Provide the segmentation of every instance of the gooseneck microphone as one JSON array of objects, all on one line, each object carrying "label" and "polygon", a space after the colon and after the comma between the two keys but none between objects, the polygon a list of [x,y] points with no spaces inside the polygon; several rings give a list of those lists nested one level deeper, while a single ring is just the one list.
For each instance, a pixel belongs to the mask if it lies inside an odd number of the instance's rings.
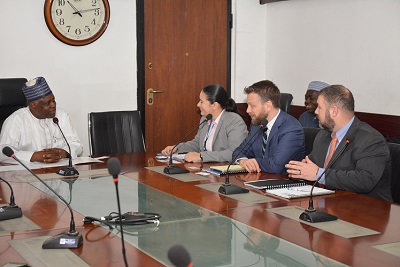
[{"label": "gooseneck microphone", "polygon": [[267,119],[263,119],[260,124],[259,127],[260,127],[246,143],[239,152],[236,157],[234,157],[232,161],[230,163],[227,168],[226,175],[225,183],[219,188],[218,192],[227,195],[244,193],[248,193],[250,191],[246,188],[244,188],[231,184],[229,180],[229,169],[232,164],[236,161],[238,157],[243,151],[246,147],[246,152],[249,147],[247,147],[258,133],[262,129],[268,124],[268,120]]},{"label": "gooseneck microphone", "polygon": [[346,139],[346,143],[342,148],[336,155],[335,157],[330,160],[327,166],[321,175],[317,178],[312,187],[310,193],[309,202],[309,206],[301,215],[300,213],[299,219],[305,221],[313,223],[320,222],[333,221],[339,219],[335,216],[325,212],[316,210],[313,206],[313,197],[312,193],[315,186],[323,176],[327,170],[331,168],[332,166],[337,160],[348,146],[348,145],[354,141],[354,135],[349,135]]},{"label": "gooseneck microphone", "polygon": [[120,161],[116,158],[110,158],[107,163],[108,170],[109,172],[112,176],[115,185],[117,198],[118,212],[120,225],[121,231],[122,251],[123,256],[124,260],[125,266],[128,266],[126,255],[124,242],[123,227],[122,219],[120,202],[118,186],[118,175],[120,174],[121,170]]},{"label": "gooseneck microphone", "polygon": [[183,246],[179,245],[173,245],[168,251],[168,257],[171,262],[177,267],[193,267],[193,265],[191,262],[191,258],[188,252]]},{"label": "gooseneck microphone", "polygon": [[175,145],[172,149],[170,153],[169,162],[168,167],[167,165],[164,169],[164,173],[169,174],[176,174],[189,173],[189,171],[187,169],[179,167],[180,166],[174,166],[172,162],[173,162],[172,156],[175,148],[188,137],[192,132],[198,128],[204,123],[212,119],[212,114],[208,114],[205,119],[204,121],[203,121],[197,126],[192,130]]},{"label": "gooseneck microphone", "polygon": [[9,147],[5,146],[2,151],[6,156],[11,157],[19,163],[44,185],[60,199],[65,203],[69,210],[71,215],[70,228],[69,232],[66,232],[50,238],[44,241],[42,245],[42,249],[51,249],[76,248],[80,247],[83,243],[83,238],[81,234],[75,230],[74,216],[71,208],[67,201],[46,183],[22,162],[14,155],[14,151]]},{"label": "gooseneck microphone", "polygon": [[60,170],[55,173],[62,175],[63,176],[74,176],[79,175],[79,173],[72,165],[72,160],[71,149],[69,144],[59,124],[59,121],[57,117],[53,117],[53,121],[58,127],[68,147],[69,151],[68,157],[69,159],[69,163],[68,167],[60,169]]},{"label": "gooseneck microphone", "polygon": [[7,184],[10,189],[11,193],[10,198],[10,204],[7,206],[1,206],[0,209],[0,221],[11,219],[18,218],[22,217],[22,212],[20,207],[18,207],[15,203],[14,194],[13,190],[11,186],[7,181],[0,177],[0,180]]}]

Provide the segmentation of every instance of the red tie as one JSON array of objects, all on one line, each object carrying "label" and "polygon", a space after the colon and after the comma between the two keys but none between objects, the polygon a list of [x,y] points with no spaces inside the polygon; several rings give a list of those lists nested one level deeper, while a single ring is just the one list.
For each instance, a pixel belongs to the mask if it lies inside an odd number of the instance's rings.
[{"label": "red tie", "polygon": [[330,144],[329,151],[324,163],[324,167],[325,169],[331,159],[334,152],[336,148],[336,145],[338,140],[336,134],[334,133],[332,137],[332,140]]}]

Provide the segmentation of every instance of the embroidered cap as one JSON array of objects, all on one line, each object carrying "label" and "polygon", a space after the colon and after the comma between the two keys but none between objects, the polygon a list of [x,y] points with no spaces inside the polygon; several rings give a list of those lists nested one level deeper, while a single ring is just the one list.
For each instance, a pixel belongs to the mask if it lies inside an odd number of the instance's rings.
[{"label": "embroidered cap", "polygon": [[47,83],[44,77],[38,77],[31,80],[30,80],[23,85],[22,90],[28,102],[34,101],[38,99],[40,99],[49,95],[53,93],[52,92]]},{"label": "embroidered cap", "polygon": [[314,81],[310,82],[308,86],[308,90],[311,90],[318,91],[318,92],[324,88],[330,86],[330,85],[324,82],[318,81]]}]

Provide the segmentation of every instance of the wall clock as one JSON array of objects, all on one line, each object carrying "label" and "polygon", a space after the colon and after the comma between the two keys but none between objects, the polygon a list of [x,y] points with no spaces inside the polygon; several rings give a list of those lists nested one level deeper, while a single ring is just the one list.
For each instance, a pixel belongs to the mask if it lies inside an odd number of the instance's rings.
[{"label": "wall clock", "polygon": [[108,0],[45,0],[44,13],[46,24],[52,34],[59,40],[69,45],[77,46],[81,46],[89,44],[97,40],[105,31],[108,25],[110,14],[110,9]]}]

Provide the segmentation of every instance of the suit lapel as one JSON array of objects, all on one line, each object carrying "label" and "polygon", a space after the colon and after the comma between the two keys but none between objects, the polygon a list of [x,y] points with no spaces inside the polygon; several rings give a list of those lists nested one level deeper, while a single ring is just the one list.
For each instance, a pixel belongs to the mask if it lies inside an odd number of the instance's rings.
[{"label": "suit lapel", "polygon": [[[337,147],[335,151],[332,156],[332,158],[335,158],[341,149],[345,146],[347,138],[351,135],[355,135],[359,127],[359,121],[356,117],[353,122],[349,128],[349,129],[342,140],[341,141]],[[329,145],[328,144],[327,148],[329,147]],[[327,149],[326,150],[327,153]]]},{"label": "suit lapel", "polygon": [[276,120],[271,130],[270,131],[267,142],[267,148],[269,147],[270,139],[271,141],[276,134],[277,134],[279,129],[285,120],[286,116],[286,113],[283,111],[281,111]]},{"label": "suit lapel", "polygon": [[207,133],[208,127],[208,122],[205,122],[201,127],[201,129],[199,129],[200,133],[200,139],[199,141],[200,151],[204,151],[204,141]]}]

